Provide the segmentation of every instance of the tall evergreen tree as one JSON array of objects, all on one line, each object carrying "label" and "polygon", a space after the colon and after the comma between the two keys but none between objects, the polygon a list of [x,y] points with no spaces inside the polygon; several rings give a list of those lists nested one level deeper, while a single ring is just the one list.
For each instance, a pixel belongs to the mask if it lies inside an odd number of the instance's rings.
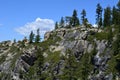
[{"label": "tall evergreen tree", "polygon": [[39,29],[37,29],[37,34],[35,39],[35,43],[39,43],[40,39]]},{"label": "tall evergreen tree", "polygon": [[33,43],[34,37],[35,36],[33,32],[32,30],[29,36],[29,43]]},{"label": "tall evergreen tree", "polygon": [[108,45],[110,45],[112,43],[113,39],[112,27],[109,27],[108,29],[108,33],[107,37],[108,41]]},{"label": "tall evergreen tree", "polygon": [[77,80],[76,77],[78,75],[75,75],[77,64],[76,60],[74,55],[70,49],[67,49],[66,51],[66,55],[67,57],[65,59],[65,67],[63,71],[63,75],[62,73],[61,78],[62,76],[61,80]]},{"label": "tall evergreen tree", "polygon": [[88,76],[90,72],[90,65],[91,67],[90,63],[90,59],[91,59],[88,53],[85,53],[82,58],[83,58],[81,64],[81,69],[82,67],[81,71],[80,75],[81,73],[81,79],[83,80],[87,80],[88,78]]},{"label": "tall evergreen tree", "polygon": [[112,24],[116,24],[117,22],[117,10],[115,6],[114,6],[112,10]]},{"label": "tall evergreen tree", "polygon": [[13,43],[16,43],[16,39],[15,40],[14,38]]},{"label": "tall evergreen tree", "polygon": [[118,9],[120,12],[120,0],[119,0],[117,4]]},{"label": "tall evergreen tree", "polygon": [[86,24],[85,23],[86,12],[84,8],[81,13],[81,16],[82,24]]},{"label": "tall evergreen tree", "polygon": [[68,16],[66,16],[65,19],[66,23],[66,27],[69,28],[72,26],[72,17]]},{"label": "tall evergreen tree", "polygon": [[116,37],[117,38],[113,45],[114,56],[115,55],[120,54],[120,25],[116,26],[118,27],[118,31]]},{"label": "tall evergreen tree", "polygon": [[77,11],[75,10],[73,11],[72,20],[72,26],[76,26],[80,24],[79,21],[78,17],[77,16]]},{"label": "tall evergreen tree", "polygon": [[85,18],[83,23],[87,28],[88,26],[88,20],[89,19]]},{"label": "tall evergreen tree", "polygon": [[58,29],[58,22],[56,22],[55,25],[55,29]]},{"label": "tall evergreen tree", "polygon": [[100,4],[98,2],[96,12],[97,15],[95,16],[97,16],[96,21],[96,22],[99,28],[100,27],[102,26],[102,8]]},{"label": "tall evergreen tree", "polygon": [[120,0],[119,0],[117,4],[117,25],[120,25]]},{"label": "tall evergreen tree", "polygon": [[64,26],[64,18],[62,16],[60,22],[60,27],[63,28]]},{"label": "tall evergreen tree", "polygon": [[37,69],[37,73],[40,77],[41,79],[42,77],[42,71],[44,62],[44,58],[43,54],[39,48],[37,51],[37,61],[36,62],[37,66],[36,64]]},{"label": "tall evergreen tree", "polygon": [[112,25],[111,24],[111,8],[110,7],[106,7],[108,8],[104,9],[104,22],[103,20],[104,24],[104,27]]},{"label": "tall evergreen tree", "polygon": [[103,24],[103,22],[102,17],[100,17],[99,26],[100,28]]}]

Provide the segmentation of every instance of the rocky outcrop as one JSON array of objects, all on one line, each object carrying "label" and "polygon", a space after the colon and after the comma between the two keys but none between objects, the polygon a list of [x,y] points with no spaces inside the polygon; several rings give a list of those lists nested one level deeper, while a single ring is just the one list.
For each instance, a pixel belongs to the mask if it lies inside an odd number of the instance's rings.
[{"label": "rocky outcrop", "polygon": [[73,37],[75,39],[82,39],[80,38],[86,39],[88,33],[92,31],[95,32],[102,32],[102,30],[101,29],[93,28],[77,27],[73,28],[67,29],[64,28],[61,28],[50,32],[46,32],[44,36],[44,40],[48,40],[51,36],[52,35],[56,33],[58,33],[55,35],[61,37],[61,38],[66,40],[68,37],[68,39]]},{"label": "rocky outcrop", "polygon": [[[108,65],[107,63],[110,58],[111,58],[110,53],[110,49],[108,47],[108,41],[103,39],[104,40],[98,40],[95,38],[92,40],[93,42],[88,41],[87,39],[89,35],[96,35],[94,34],[104,32],[100,29],[94,28],[88,28],[82,27],[84,28],[80,28],[64,29],[60,29],[47,33],[48,34],[44,36],[50,35],[45,39],[45,40],[49,39],[51,34],[52,36],[55,32],[56,34],[56,36],[60,37],[62,39],[59,43],[59,46],[54,46],[55,49],[59,48],[58,51],[59,49],[64,56],[65,54],[66,49],[71,49],[74,54],[76,58],[76,59],[80,60],[81,56],[87,52],[90,53],[94,48],[95,46],[96,51],[97,51],[95,56],[93,57],[94,67],[93,71],[90,73],[92,73],[89,79],[92,80],[112,80],[113,76],[113,74],[111,73],[107,75],[105,73],[106,69],[107,71]],[[96,72],[96,71],[98,71],[97,75]],[[96,46],[94,45],[95,43],[96,45]]]},{"label": "rocky outcrop", "polygon": [[[39,44],[38,45],[34,44],[25,43],[25,45],[22,44],[25,42],[19,42],[13,43],[9,41],[0,43],[0,74],[5,74],[1,77],[0,75],[0,78],[2,80],[12,80],[10,79],[17,80],[30,80],[37,77],[36,76],[37,74],[41,74],[44,73],[44,75],[42,76],[47,77],[52,76],[53,78],[54,79],[47,78],[47,80],[62,80],[57,77],[64,73],[64,69],[69,69],[70,67],[71,66],[67,63],[71,62],[69,60],[67,61],[69,55],[66,52],[69,48],[73,57],[72,56],[71,60],[74,59],[73,61],[77,61],[73,63],[75,64],[80,63],[79,67],[80,66],[81,68],[82,64],[81,59],[83,59],[83,56],[86,54],[90,55],[87,60],[89,61],[86,62],[90,62],[89,60],[91,60],[92,67],[91,71],[90,71],[87,79],[92,80],[113,80],[114,75],[112,72],[108,73],[106,73],[107,70],[109,66],[107,63],[111,58],[111,45],[108,44],[108,40],[104,39],[100,39],[100,40],[93,36],[97,34],[98,33],[104,32],[103,30],[95,28],[77,27],[74,28],[68,28],[70,29],[63,28],[51,31],[46,33],[44,39],[45,37],[44,41]],[[31,79],[26,78],[26,75],[28,75],[31,69],[31,67],[37,69],[38,69],[39,66],[35,67],[36,62],[42,64],[38,56],[37,51],[39,49],[42,51],[38,53],[41,54],[42,52],[44,59],[45,57],[44,62],[41,69],[39,70],[41,71],[40,73],[36,72],[37,73],[33,74],[34,70],[32,73],[31,71],[32,77],[30,76]],[[92,53],[95,49],[95,53],[93,55]],[[40,80],[44,80],[46,79],[42,79]],[[75,67],[76,69],[76,66],[72,66]],[[92,35],[92,38],[89,37],[91,37]],[[90,38],[91,40],[88,39]],[[39,79],[34,79],[37,80]]]}]

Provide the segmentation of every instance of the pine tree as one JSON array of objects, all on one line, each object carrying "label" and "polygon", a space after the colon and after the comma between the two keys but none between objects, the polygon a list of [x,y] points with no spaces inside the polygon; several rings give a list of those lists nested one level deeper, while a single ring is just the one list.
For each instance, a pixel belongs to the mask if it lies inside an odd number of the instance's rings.
[{"label": "pine tree", "polygon": [[112,10],[112,24],[117,24],[117,10],[115,6],[114,6]]},{"label": "pine tree", "polygon": [[56,22],[55,25],[55,29],[58,29],[58,22]]},{"label": "pine tree", "polygon": [[37,49],[36,54],[36,60],[34,65],[35,69],[34,67],[34,73],[32,74],[36,74],[34,78],[38,78],[37,79],[39,78],[39,80],[44,80],[43,77],[44,79],[43,75],[42,70],[43,72],[44,61],[44,57],[41,49],[37,46],[37,47],[36,51]]},{"label": "pine tree", "polygon": [[108,29],[108,36],[107,37],[108,41],[108,45],[110,45],[112,43],[113,39],[112,27],[110,26]]},{"label": "pine tree", "polygon": [[115,59],[116,63],[114,67],[118,74],[120,74],[120,25],[116,26],[118,27],[118,32],[116,38],[116,42],[115,40],[113,44],[112,48],[113,46],[113,53],[114,51],[113,55],[115,56]]},{"label": "pine tree", "polygon": [[62,16],[60,22],[60,27],[63,28],[64,26],[64,18]]},{"label": "pine tree", "polygon": [[117,38],[113,45],[114,56],[115,55],[116,55],[120,53],[120,25],[116,26],[118,27],[118,30],[116,38]]},{"label": "pine tree", "polygon": [[72,20],[72,26],[76,26],[80,24],[79,21],[78,17],[77,16],[77,11],[75,10],[73,11]]},{"label": "pine tree", "polygon": [[99,28],[100,27],[102,26],[102,8],[100,4],[98,2],[96,12],[97,15],[95,16],[97,16],[96,21],[96,22]]},{"label": "pine tree", "polygon": [[102,27],[103,23],[102,17],[100,17],[99,26],[100,27]]},{"label": "pine tree", "polygon": [[83,24],[87,27],[89,27],[88,24],[88,19],[86,17]]},{"label": "pine tree", "polygon": [[66,28],[70,28],[72,25],[72,17],[68,16],[65,17],[66,24]]},{"label": "pine tree", "polygon": [[37,34],[35,39],[35,43],[39,43],[40,40],[39,29],[37,29]]},{"label": "pine tree", "polygon": [[82,24],[86,24],[85,23],[86,11],[83,9],[81,13],[81,16]]},{"label": "pine tree", "polygon": [[13,43],[16,43],[16,39],[15,40],[14,38]]},{"label": "pine tree", "polygon": [[120,12],[120,0],[119,0],[117,4],[118,9]]},{"label": "pine tree", "polygon": [[32,30],[29,36],[29,43],[33,43],[34,38],[34,34]]},{"label": "pine tree", "polygon": [[76,76],[75,73],[77,69],[76,70],[77,66],[77,63],[75,57],[70,49],[67,49],[66,52],[65,65],[65,69],[64,67],[63,74],[60,76],[62,77],[61,80],[77,80],[76,78],[77,74]]},{"label": "pine tree", "polygon": [[104,27],[112,25],[111,24],[111,8],[110,7],[106,7],[108,8],[104,9],[104,22],[103,20],[104,24]]},{"label": "pine tree", "polygon": [[117,4],[117,25],[120,25],[120,0],[119,0]]},{"label": "pine tree", "polygon": [[89,61],[90,57],[88,53],[85,53],[82,58],[84,59],[82,60],[81,64],[82,62],[81,67],[81,76],[82,80],[87,80],[88,78],[88,76],[90,72],[90,61],[89,63],[90,59]]}]

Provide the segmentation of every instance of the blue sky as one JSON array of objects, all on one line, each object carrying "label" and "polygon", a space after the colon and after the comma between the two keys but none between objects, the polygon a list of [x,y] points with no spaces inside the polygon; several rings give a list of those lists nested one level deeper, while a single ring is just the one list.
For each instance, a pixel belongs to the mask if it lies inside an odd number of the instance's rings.
[{"label": "blue sky", "polygon": [[90,23],[94,24],[95,22],[95,16],[96,4],[99,3],[100,3],[103,8],[109,5],[110,6],[117,5],[115,4],[119,1],[117,0],[0,0],[0,41],[8,40],[12,40],[15,39],[20,40],[24,38],[24,36],[28,36],[29,32],[33,29],[35,32],[36,28],[40,28],[42,36],[45,32],[45,31],[49,31],[49,30],[53,29],[53,25],[55,21],[59,21],[62,16],[64,17],[67,16],[71,16],[74,9],[76,9],[78,12],[78,16],[80,19],[80,14],[83,8],[84,9],[85,9],[87,13],[87,17]]}]

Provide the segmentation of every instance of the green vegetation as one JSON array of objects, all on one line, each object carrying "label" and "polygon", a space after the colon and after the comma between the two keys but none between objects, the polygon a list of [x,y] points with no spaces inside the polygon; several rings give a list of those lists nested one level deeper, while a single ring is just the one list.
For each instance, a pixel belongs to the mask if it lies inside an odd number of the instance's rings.
[{"label": "green vegetation", "polygon": [[86,24],[85,23],[86,12],[84,8],[81,13],[81,16],[82,24]]},{"label": "green vegetation", "polygon": [[94,38],[95,39],[96,38],[98,40],[108,40],[108,34],[110,33],[106,32],[99,32],[101,33],[96,33],[93,35],[89,35],[87,39],[88,41],[92,42]]},{"label": "green vegetation", "polygon": [[60,25],[59,23],[60,28],[63,28],[65,23],[64,20],[63,16],[62,18],[61,16]]},{"label": "green vegetation", "polygon": [[79,25],[79,23],[80,25],[79,20],[77,16],[77,11],[75,10],[73,11],[72,20],[72,25],[75,26]]},{"label": "green vegetation", "polygon": [[50,52],[49,51],[48,56],[50,56],[45,59],[46,61],[50,61],[54,63],[55,63],[59,62],[60,58],[60,51],[56,51],[54,52]]},{"label": "green vegetation", "polygon": [[[37,34],[35,35],[32,30],[29,36],[29,42],[30,44],[34,42],[37,43],[39,43],[41,38],[40,39],[40,34],[39,29],[37,29]],[[26,38],[26,40],[27,40],[27,39]]]},{"label": "green vegetation", "polygon": [[104,11],[104,19],[103,24],[104,22],[104,27],[109,26],[110,26],[112,21],[111,20],[111,8],[110,7],[106,7],[108,8],[104,9],[105,13]]},{"label": "green vegetation", "polygon": [[1,64],[5,61],[6,57],[5,55],[1,56],[0,57],[0,64]]},{"label": "green vegetation", "polygon": [[88,75],[89,75],[93,67],[91,63],[91,59],[92,57],[87,53],[85,53],[81,59],[81,74],[80,72],[82,79],[83,80],[84,80],[88,79]]},{"label": "green vegetation", "polygon": [[[119,19],[120,15],[120,2],[119,0],[116,6],[118,7],[116,7],[114,6],[111,10],[111,7],[107,6],[107,7],[103,9],[101,5],[100,4],[100,3],[97,4],[96,9],[96,24],[97,24],[99,28],[104,28],[110,26],[114,24],[115,25],[119,25],[120,23],[120,17]],[[72,16],[65,16],[65,18],[61,17],[61,19],[59,23],[58,23],[60,27],[61,28],[65,27],[63,28],[69,28],[76,27],[80,26],[80,21],[78,20],[82,20],[82,24],[86,25],[84,26],[89,26],[86,24],[90,21],[86,18],[87,13],[86,15],[86,11],[84,8],[82,11],[80,14],[81,14],[81,19],[78,18],[77,15],[78,17],[77,10],[74,9],[73,12]],[[55,23],[55,30],[57,26],[56,25]],[[103,17],[102,14],[104,14],[104,15]],[[104,9],[104,13],[103,12]],[[65,25],[66,24],[68,25]]]},{"label": "green vegetation", "polygon": [[63,70],[63,74],[59,77],[62,77],[59,79],[63,80],[67,80],[65,79],[72,80],[76,80],[77,79],[77,75],[74,74],[77,72],[77,64],[76,59],[74,55],[70,49],[67,49],[66,52],[65,64],[63,65],[65,66]]},{"label": "green vegetation", "polygon": [[35,43],[39,43],[40,39],[40,37],[39,32],[40,34],[39,29],[37,29],[37,34],[35,38]]},{"label": "green vegetation", "polygon": [[6,74],[2,72],[0,74],[0,79],[2,79]]},{"label": "green vegetation", "polygon": [[[52,31],[49,38],[45,41],[40,42],[40,38],[39,29],[37,29],[37,35],[35,35],[32,30],[29,36],[29,42],[26,46],[26,38],[22,41],[18,42],[14,41],[14,43],[12,46],[6,45],[5,46],[6,42],[2,45],[1,43],[0,46],[1,51],[0,54],[1,54],[0,59],[0,63],[1,65],[5,61],[8,54],[12,54],[14,58],[10,58],[11,62],[10,69],[13,70],[16,66],[16,62],[21,56],[24,52],[24,51],[32,48],[34,51],[30,54],[28,54],[28,56],[32,56],[31,55],[35,57],[35,60],[26,73],[22,70],[18,70],[20,78],[26,80],[58,80],[56,79],[63,80],[88,80],[88,78],[91,74],[92,76],[97,75],[100,71],[101,65],[104,65],[101,67],[107,66],[107,69],[104,70],[105,75],[112,73],[114,77],[114,80],[118,73],[119,75],[120,73],[120,25],[119,27],[120,21],[120,0],[118,1],[117,7],[113,7],[112,11],[110,7],[105,8],[104,11],[104,19],[102,20],[102,10],[103,10],[100,4],[97,4],[96,14],[96,21],[101,32],[90,31],[88,35],[87,40],[85,38],[84,42],[86,41],[87,45],[85,45],[85,46],[89,47],[89,44],[92,44],[93,49],[92,51],[88,53],[86,49],[80,50],[82,45],[83,49],[85,44],[80,42],[80,38],[78,42],[77,43],[77,39],[74,43],[76,44],[80,43],[82,44],[78,45],[78,49],[70,48],[70,46],[64,46],[64,49],[61,51],[54,51],[56,50],[53,46],[58,47],[61,41],[63,45],[66,42],[70,43],[75,40],[75,38],[70,36],[66,39],[62,41],[61,37],[58,35],[57,30]],[[66,27],[69,28],[74,27],[78,27],[80,24],[76,9],[75,11],[74,9],[72,16],[68,16],[64,18],[62,16],[60,23],[56,22],[55,27],[55,29],[62,28]],[[99,54],[99,58],[104,62],[104,58],[106,58],[106,54],[110,56],[110,59],[107,59],[105,63],[107,63],[107,65],[102,63],[97,65],[95,63],[95,57],[99,50],[97,52],[98,47],[102,47],[97,45],[100,44],[96,41],[103,41],[103,40],[107,43],[105,48],[103,52]],[[88,21],[86,17],[86,11],[83,9],[81,13],[82,24],[83,24],[87,27],[91,27],[91,25],[86,23],[88,23]],[[1,72],[0,75],[0,80],[4,75],[9,78],[11,75]],[[72,30],[66,29],[69,31],[66,33],[71,33],[74,31]],[[8,50],[10,52],[5,52],[5,54],[2,54],[4,50]],[[97,67],[96,71],[93,70]],[[104,25],[102,29],[101,26]],[[104,24],[102,24],[102,21],[103,21]],[[65,24],[68,23],[68,25]]]},{"label": "green vegetation", "polygon": [[34,38],[34,34],[32,30],[29,36],[29,43],[33,43]]},{"label": "green vegetation", "polygon": [[55,25],[55,29],[58,29],[58,22],[56,22]]},{"label": "green vegetation", "polygon": [[118,33],[116,35],[116,39],[114,43],[113,42],[113,47],[114,55],[116,55],[120,53],[120,42],[119,44],[120,40],[120,26],[118,26]]},{"label": "green vegetation", "polygon": [[43,79],[45,77],[42,76],[42,72],[44,61],[44,57],[42,52],[40,48],[38,48],[36,53],[37,57],[37,59],[34,64],[34,65],[30,67],[28,73],[26,74],[26,78],[29,80],[31,80],[32,78],[32,80],[36,79],[40,78],[38,79]]},{"label": "green vegetation", "polygon": [[17,60],[22,53],[22,52],[18,50],[18,52],[17,50],[14,57],[15,58],[11,60],[11,64],[10,69],[14,69],[15,68],[15,64]]},{"label": "green vegetation", "polygon": [[96,17],[96,22],[99,28],[100,27],[102,26],[102,8],[100,4],[98,2],[96,10],[96,14],[97,18]]},{"label": "green vegetation", "polygon": [[98,40],[105,40],[103,39],[107,40],[108,33],[106,32],[99,32],[101,33],[96,33],[95,38]]}]

